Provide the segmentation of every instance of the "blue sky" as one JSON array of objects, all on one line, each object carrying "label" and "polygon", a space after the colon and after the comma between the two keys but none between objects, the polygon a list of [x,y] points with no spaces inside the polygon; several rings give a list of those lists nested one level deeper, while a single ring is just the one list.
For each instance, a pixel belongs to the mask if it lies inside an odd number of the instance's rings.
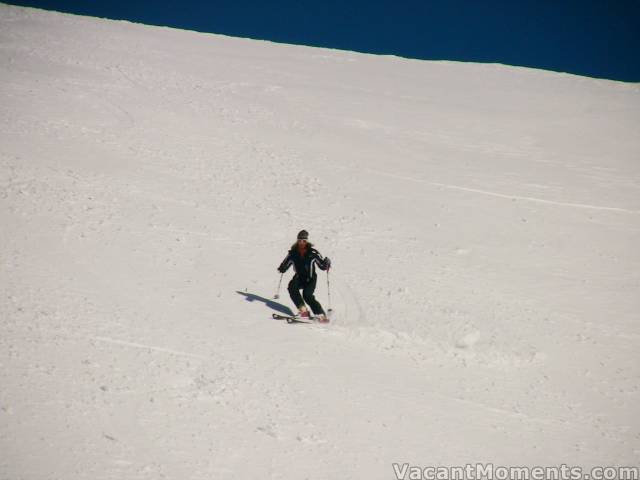
[{"label": "blue sky", "polygon": [[85,0],[17,0],[10,3],[73,13],[252,38],[373,53],[390,54],[411,58],[505,63],[618,80],[640,82],[640,0],[592,0],[430,1],[363,1],[307,0],[274,2],[241,0],[163,2],[144,0],[89,1]]}]

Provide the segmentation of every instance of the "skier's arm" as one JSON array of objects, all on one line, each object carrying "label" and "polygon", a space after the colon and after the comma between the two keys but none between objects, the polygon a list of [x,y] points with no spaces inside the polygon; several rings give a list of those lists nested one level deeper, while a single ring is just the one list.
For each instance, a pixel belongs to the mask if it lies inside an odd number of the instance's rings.
[{"label": "skier's arm", "polygon": [[292,263],[291,256],[289,252],[287,255],[280,265],[277,270],[281,273],[285,273],[288,269]]},{"label": "skier's arm", "polygon": [[316,254],[317,264],[320,269],[324,271],[329,270],[331,267],[331,260],[327,257],[323,257],[320,253],[316,251]]}]

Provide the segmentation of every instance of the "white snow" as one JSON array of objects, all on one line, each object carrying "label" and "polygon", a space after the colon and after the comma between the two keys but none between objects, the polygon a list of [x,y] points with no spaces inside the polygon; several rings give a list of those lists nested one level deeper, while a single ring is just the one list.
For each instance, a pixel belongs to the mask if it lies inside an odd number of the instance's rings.
[{"label": "white snow", "polygon": [[[418,61],[240,39],[0,5],[0,315],[0,478],[15,479],[219,479],[395,479],[392,463],[425,466],[493,462],[497,465],[638,465],[640,448],[640,86],[507,66]],[[335,321],[328,326],[290,325],[270,318],[273,309],[250,294],[272,301],[279,280],[276,268],[301,228],[334,263],[330,278]],[[328,308],[326,275],[319,276],[318,298]],[[287,272],[278,302],[291,307],[286,291]]]}]

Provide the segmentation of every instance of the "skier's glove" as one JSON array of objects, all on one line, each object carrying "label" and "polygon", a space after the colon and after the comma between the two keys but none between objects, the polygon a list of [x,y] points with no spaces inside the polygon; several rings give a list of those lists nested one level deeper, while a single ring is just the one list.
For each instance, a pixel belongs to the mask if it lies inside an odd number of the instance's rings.
[{"label": "skier's glove", "polygon": [[324,260],[325,266],[328,271],[331,267],[331,262],[330,258],[326,257]]}]

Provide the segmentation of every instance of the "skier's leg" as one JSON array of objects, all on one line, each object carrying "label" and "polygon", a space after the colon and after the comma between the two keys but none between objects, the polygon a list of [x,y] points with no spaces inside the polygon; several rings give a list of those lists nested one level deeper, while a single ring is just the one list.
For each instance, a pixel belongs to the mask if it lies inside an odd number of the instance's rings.
[{"label": "skier's leg", "polygon": [[288,289],[291,299],[296,307],[300,310],[304,307],[304,302],[299,290],[300,290],[300,284],[299,286],[297,275],[295,275],[291,280],[288,285]]},{"label": "skier's leg", "polygon": [[314,295],[314,291],[316,286],[316,278],[314,278],[309,284],[304,287],[302,297],[303,295],[304,300],[310,307],[314,314],[315,315],[324,315],[324,311],[321,305],[317,300]]}]

